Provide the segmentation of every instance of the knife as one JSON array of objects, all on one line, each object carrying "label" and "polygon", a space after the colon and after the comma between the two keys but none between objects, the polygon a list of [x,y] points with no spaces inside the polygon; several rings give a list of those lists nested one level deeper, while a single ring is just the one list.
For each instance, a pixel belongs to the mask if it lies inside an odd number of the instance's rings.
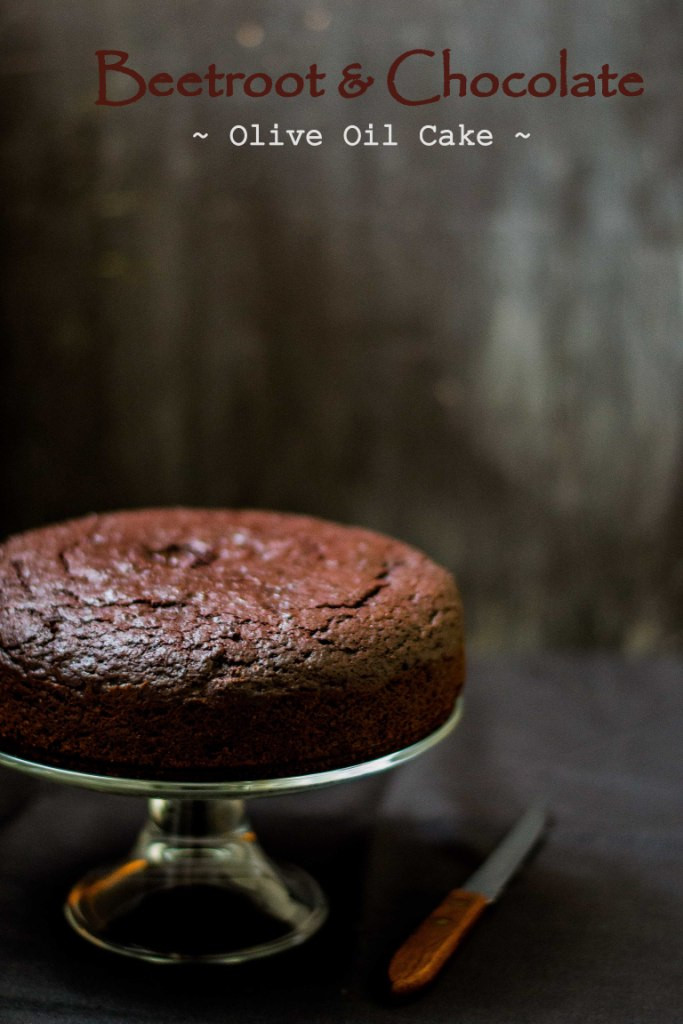
[{"label": "knife", "polygon": [[404,943],[391,960],[389,974],[392,993],[402,995],[417,991],[433,979],[487,905],[496,900],[504,888],[540,839],[548,823],[547,809],[540,803],[530,807],[484,862],[461,887],[451,891],[442,902]]}]

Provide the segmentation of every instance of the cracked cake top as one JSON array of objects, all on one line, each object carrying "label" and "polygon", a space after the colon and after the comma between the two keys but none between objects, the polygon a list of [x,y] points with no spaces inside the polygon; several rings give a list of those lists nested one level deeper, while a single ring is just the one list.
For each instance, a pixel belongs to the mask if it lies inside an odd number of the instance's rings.
[{"label": "cracked cake top", "polygon": [[323,684],[344,686],[351,675],[371,685],[432,656],[439,659],[457,652],[462,636],[460,602],[451,576],[416,549],[373,532],[301,516],[259,511],[201,510],[179,508],[141,510],[95,515],[17,535],[0,546],[0,674],[45,680],[76,688],[148,684],[180,690],[206,691],[236,685],[255,690],[277,686],[312,687]]}]

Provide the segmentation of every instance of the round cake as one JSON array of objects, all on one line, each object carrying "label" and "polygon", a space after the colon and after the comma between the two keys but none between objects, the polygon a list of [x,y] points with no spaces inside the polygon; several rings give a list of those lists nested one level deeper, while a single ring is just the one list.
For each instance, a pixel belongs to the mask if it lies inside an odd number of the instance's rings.
[{"label": "round cake", "polygon": [[0,750],[59,766],[99,773],[162,779],[262,778],[301,774],[359,763],[410,745],[434,730],[449,717],[465,677],[461,605],[453,577],[413,547],[373,532],[301,516],[262,511],[178,509],[128,511],[91,516],[16,535],[0,546]]}]

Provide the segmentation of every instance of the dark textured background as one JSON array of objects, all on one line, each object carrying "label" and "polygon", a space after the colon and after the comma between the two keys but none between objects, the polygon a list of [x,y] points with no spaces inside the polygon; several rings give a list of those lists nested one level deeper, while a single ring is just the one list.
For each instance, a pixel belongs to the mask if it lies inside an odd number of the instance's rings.
[{"label": "dark textured background", "polygon": [[[680,645],[683,632],[683,346],[681,340],[681,71],[683,8],[673,0],[588,0],[559,5],[546,0],[386,2],[306,0],[152,0],[1,0],[2,406],[3,533],[88,510],[157,503],[258,505],[293,509],[373,526],[418,544],[456,571],[464,591],[471,644],[481,648],[604,645],[636,652]],[[416,110],[399,107],[379,88],[358,101],[155,100],[116,110],[94,107],[96,47],[124,48],[145,72],[206,67],[290,69],[316,61],[330,72],[357,58],[377,75],[405,48],[450,45],[465,71],[552,68],[563,45],[578,69],[597,71],[603,61],[645,74],[647,93],[637,100],[451,101]],[[323,128],[327,142],[318,150],[235,150],[222,139],[229,124],[254,121]],[[487,150],[427,150],[414,141],[418,124],[461,121],[494,131],[495,144]],[[402,141],[398,149],[350,150],[335,138],[343,124],[389,121]],[[212,132],[205,144],[191,140],[195,128]],[[513,139],[517,129],[533,133],[529,143]]]}]

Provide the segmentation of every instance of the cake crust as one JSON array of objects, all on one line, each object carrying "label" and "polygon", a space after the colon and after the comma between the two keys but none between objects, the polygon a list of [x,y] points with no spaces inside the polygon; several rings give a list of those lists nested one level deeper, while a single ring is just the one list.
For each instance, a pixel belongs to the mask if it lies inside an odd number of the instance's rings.
[{"label": "cake crust", "polygon": [[448,717],[464,679],[461,599],[450,574],[412,547],[371,531],[301,516],[250,510],[177,509],[141,510],[95,515],[18,535],[0,545],[0,747],[64,767],[152,778],[252,778],[306,773],[356,763],[405,746],[428,734]]}]

